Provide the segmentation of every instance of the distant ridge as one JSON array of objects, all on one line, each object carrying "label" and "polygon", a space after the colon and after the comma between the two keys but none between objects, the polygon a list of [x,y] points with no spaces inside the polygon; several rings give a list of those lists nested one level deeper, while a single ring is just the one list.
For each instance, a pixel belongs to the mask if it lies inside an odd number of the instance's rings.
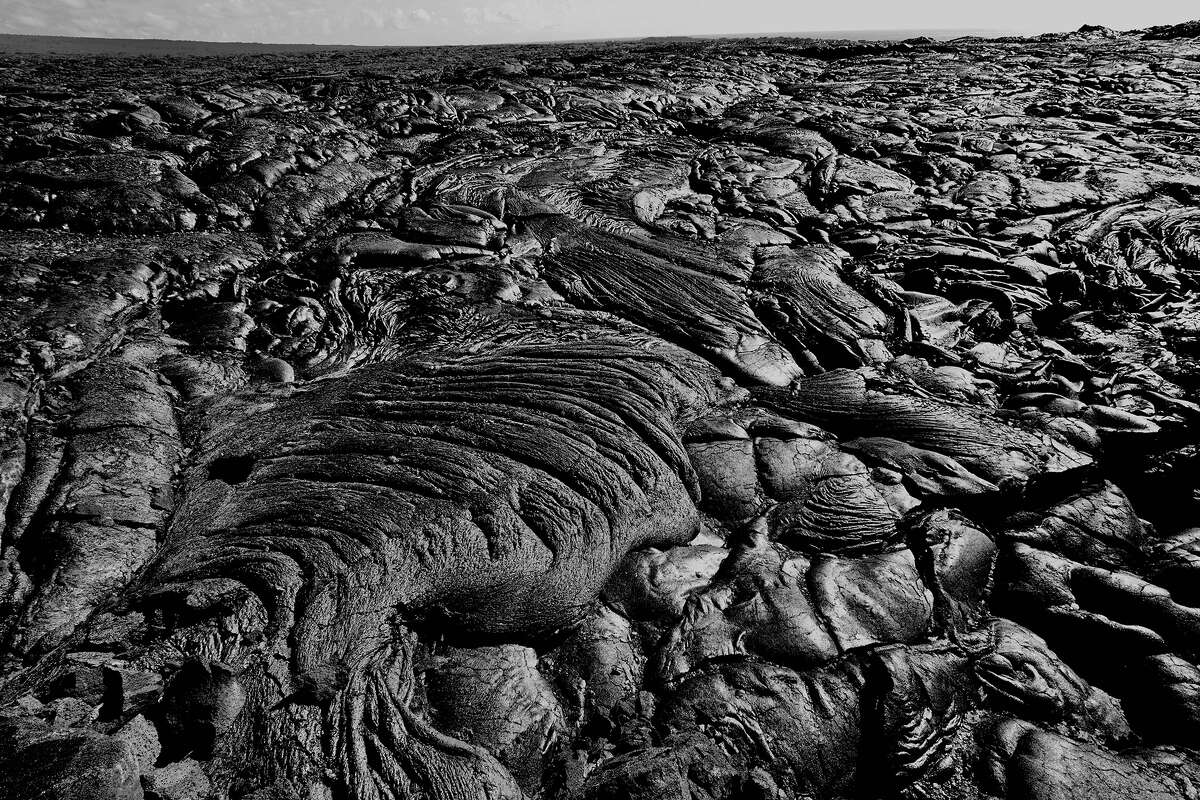
[{"label": "distant ridge", "polygon": [[[123,39],[15,34],[0,34],[0,53],[48,55],[122,55],[155,56],[193,55],[208,56],[375,49],[422,46],[465,46],[461,45],[365,45],[243,42],[215,42],[161,39]],[[665,43],[715,39],[761,38],[787,38],[886,41],[902,40],[924,36],[936,39],[951,39],[964,36],[997,37],[1016,33],[1012,31],[982,30],[864,30],[783,32],[751,32],[724,34],[666,35],[642,37],[611,37],[607,41],[640,41]],[[515,42],[511,44],[532,44],[552,42]],[[585,41],[576,39],[556,42],[565,43]],[[487,44],[474,46],[488,47],[504,45]]]},{"label": "distant ridge", "polygon": [[15,34],[0,34],[0,52],[46,55],[227,55],[261,53],[303,52],[356,49],[373,49],[377,46],[267,43],[245,42],[212,42],[160,39],[119,39]]},{"label": "distant ridge", "polygon": [[858,29],[848,30],[782,32],[761,32],[713,35],[693,38],[795,38],[872,41],[899,41],[913,38],[926,37],[941,40],[947,40],[964,37],[995,38],[1012,35],[1029,35],[1031,31],[985,29]]}]

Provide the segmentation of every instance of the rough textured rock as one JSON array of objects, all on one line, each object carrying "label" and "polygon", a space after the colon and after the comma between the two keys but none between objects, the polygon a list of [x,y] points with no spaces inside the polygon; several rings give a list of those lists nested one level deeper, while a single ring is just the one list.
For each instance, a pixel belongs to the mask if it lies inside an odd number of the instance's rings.
[{"label": "rough textured rock", "polygon": [[1197,22],[1124,33],[1096,27],[1026,39],[883,42],[659,41],[481,49],[288,52],[245,58],[0,57],[0,797],[69,800],[504,800],[879,798],[1192,799],[1200,786],[1200,380],[1200,173]]}]

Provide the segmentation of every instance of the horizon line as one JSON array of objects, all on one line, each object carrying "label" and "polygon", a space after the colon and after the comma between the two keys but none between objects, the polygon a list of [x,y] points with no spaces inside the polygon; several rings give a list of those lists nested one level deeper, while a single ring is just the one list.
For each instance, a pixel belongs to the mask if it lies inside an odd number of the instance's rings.
[{"label": "horizon line", "polygon": [[[750,31],[727,33],[707,33],[685,34],[658,33],[641,35],[519,40],[492,42],[451,42],[432,44],[413,43],[377,44],[328,43],[293,41],[178,39],[155,37],[137,37],[83,36],[64,34],[37,34],[0,32],[0,37],[11,37],[24,39],[59,39],[88,42],[137,42],[171,44],[290,47],[310,47],[334,49],[371,49],[445,47],[481,47],[606,42],[631,42],[661,39],[676,39],[687,40],[757,38],[838,39],[850,41],[882,41],[868,37],[836,36],[831,34],[914,34],[910,38],[925,36],[936,38],[935,34],[959,34],[955,38],[974,35],[983,38],[998,38],[1008,36],[1042,35],[1048,33],[1067,33],[1072,31],[1045,31],[1037,29],[992,28],[868,28],[854,29],[834,28],[797,31]],[[1136,27],[1130,31],[1144,30]]]}]

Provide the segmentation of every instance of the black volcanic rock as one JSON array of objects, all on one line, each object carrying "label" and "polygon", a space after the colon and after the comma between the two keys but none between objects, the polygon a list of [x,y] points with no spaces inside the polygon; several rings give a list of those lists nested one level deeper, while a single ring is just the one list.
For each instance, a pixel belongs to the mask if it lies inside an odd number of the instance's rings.
[{"label": "black volcanic rock", "polygon": [[0,55],[0,796],[20,798],[318,799],[623,798],[1192,798],[1200,781],[1200,500],[1195,473],[1200,417],[1200,164],[1196,22],[1123,34],[1095,26],[1029,39],[881,42],[674,39],[522,47],[320,50],[178,57]]},{"label": "black volcanic rock", "polygon": [[1181,38],[1193,38],[1200,37],[1200,19],[1172,25],[1153,26],[1145,30],[1145,35],[1147,39],[1167,40]]}]

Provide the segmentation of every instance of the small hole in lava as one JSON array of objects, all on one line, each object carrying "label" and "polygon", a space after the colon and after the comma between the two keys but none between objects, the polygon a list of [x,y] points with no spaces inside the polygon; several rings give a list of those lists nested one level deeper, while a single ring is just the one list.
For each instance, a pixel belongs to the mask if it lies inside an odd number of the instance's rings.
[{"label": "small hole in lava", "polygon": [[210,479],[220,480],[232,485],[243,483],[249,476],[254,466],[255,461],[252,456],[222,456],[212,461],[207,468]]}]

